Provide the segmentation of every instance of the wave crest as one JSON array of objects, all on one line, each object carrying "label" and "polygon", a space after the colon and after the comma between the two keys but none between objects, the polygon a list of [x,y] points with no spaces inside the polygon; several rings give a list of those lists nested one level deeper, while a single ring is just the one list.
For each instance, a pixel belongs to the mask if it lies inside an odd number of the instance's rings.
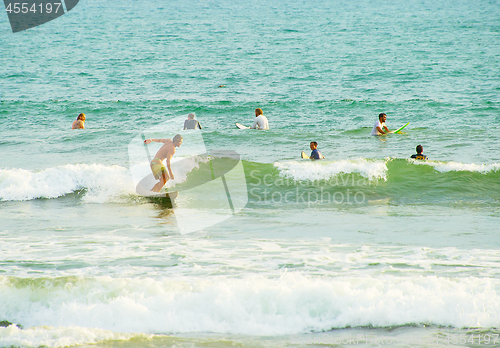
[{"label": "wave crest", "polygon": [[370,180],[380,179],[387,180],[387,170],[386,161],[379,160],[371,161],[362,158],[358,159],[344,160],[330,162],[332,161],[300,161],[278,162],[273,165],[279,170],[281,176],[290,177],[296,181],[311,180],[327,180],[338,175],[356,173]]},{"label": "wave crest", "polygon": [[30,200],[40,198],[57,198],[86,188],[87,192],[84,199],[89,202],[103,202],[120,195],[133,193],[134,189],[131,178],[127,169],[116,165],[108,166],[100,164],[69,164],[43,170],[37,172],[18,168],[10,169],[0,169],[0,201],[19,201]]}]

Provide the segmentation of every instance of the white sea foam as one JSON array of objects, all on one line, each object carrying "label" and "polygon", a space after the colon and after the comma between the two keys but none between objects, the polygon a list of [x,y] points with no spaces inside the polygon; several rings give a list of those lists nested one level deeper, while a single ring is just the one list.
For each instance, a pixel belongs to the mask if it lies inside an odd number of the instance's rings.
[{"label": "white sea foam", "polygon": [[[47,326],[39,327],[35,327],[23,330],[14,325],[4,328],[0,328],[0,346],[5,347],[49,347],[54,348],[94,344],[106,341],[129,340],[138,335],[117,333],[94,328],[72,327],[53,327]],[[140,338],[146,338],[149,336],[141,334]]]},{"label": "white sea foam", "polygon": [[[41,198],[57,198],[83,189],[87,190],[81,199],[88,203],[101,203],[113,201],[120,201],[120,197],[131,195],[136,195],[135,184],[129,169],[116,165],[108,166],[100,164],[67,164],[39,171],[33,171],[22,169],[0,169],[0,201],[20,201]],[[195,157],[190,159],[180,159],[172,165],[176,174],[175,179],[168,181],[166,187],[171,187],[186,180],[189,172],[199,167],[199,163],[205,159]],[[145,162],[142,166],[144,176],[151,174],[149,163]]]},{"label": "white sea foam", "polygon": [[[298,273],[286,273],[278,278],[269,278],[262,276],[249,276],[240,279],[219,277],[209,279],[177,278],[170,277],[163,280],[101,277],[73,279],[56,285],[46,282],[38,288],[28,282],[24,285],[9,286],[4,277],[0,291],[3,301],[0,312],[10,320],[21,324],[27,329],[44,325],[89,328],[96,328],[117,333],[176,333],[207,332],[258,335],[281,335],[369,325],[383,327],[419,323],[458,327],[499,327],[500,295],[498,291],[500,284],[498,280],[474,277],[454,279],[431,276],[405,277],[384,276],[380,277],[308,277]],[[0,342],[7,342],[12,333],[2,331]],[[78,340],[79,335],[68,335]],[[64,335],[62,330],[59,337]]]},{"label": "white sea foam", "polygon": [[0,200],[8,201],[17,200],[29,200],[39,198],[56,198],[83,189],[87,190],[84,199],[89,202],[104,202],[124,194],[129,194],[134,192],[131,178],[127,169],[116,165],[111,166],[107,166],[100,164],[68,164],[35,172],[35,171],[20,169],[0,169]]},{"label": "white sea foam", "polygon": [[479,164],[469,163],[471,164],[456,162],[444,162],[424,161],[426,162],[415,161],[416,164],[423,165],[428,165],[434,167],[434,169],[440,172],[445,173],[443,172],[461,171],[476,172],[484,174],[500,171],[500,163],[486,164]]},{"label": "white sea foam", "polygon": [[387,170],[386,161],[369,161],[361,158],[357,159],[334,161],[299,161],[277,162],[273,165],[280,171],[280,175],[288,177],[298,181],[303,180],[328,180],[341,174],[347,174],[356,173],[370,180],[377,179],[381,179],[386,180]]}]

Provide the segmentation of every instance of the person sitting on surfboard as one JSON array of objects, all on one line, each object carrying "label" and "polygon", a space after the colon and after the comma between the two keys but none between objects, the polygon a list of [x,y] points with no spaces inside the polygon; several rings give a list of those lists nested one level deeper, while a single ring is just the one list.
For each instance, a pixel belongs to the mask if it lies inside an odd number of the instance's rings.
[{"label": "person sitting on surfboard", "polygon": [[255,113],[256,119],[255,119],[252,127],[249,128],[254,129],[258,129],[267,130],[269,129],[269,125],[267,117],[263,115],[263,113],[262,109],[258,108],[256,110],[255,108]]},{"label": "person sitting on surfboard", "polygon": [[[174,147],[180,147],[183,141],[183,137],[178,134],[172,139],[148,139],[144,140],[144,144],[149,144],[152,142],[158,142],[164,144],[158,151],[153,159],[152,159],[150,164],[152,172],[155,178],[160,181],[156,184],[154,186],[150,191],[156,192],[160,192],[160,191],[169,179],[174,179],[170,164],[172,158],[176,151]],[[168,175],[164,165],[162,161],[164,160],[165,158],[168,170]]]},{"label": "person sitting on surfboard", "polygon": [[84,129],[84,124],[86,119],[86,115],[84,113],[80,113],[77,118],[78,119],[74,121],[72,125],[72,129]]},{"label": "person sitting on surfboard", "polygon": [[423,149],[422,145],[417,145],[416,150],[417,154],[413,154],[411,157],[413,159],[422,160],[426,160],[429,158],[423,154]]},{"label": "person sitting on surfboard", "polygon": [[310,149],[312,150],[311,154],[309,158],[312,159],[324,159],[324,157],[318,149],[317,151],[318,143],[315,141],[314,141],[310,143]]},{"label": "person sitting on surfboard", "polygon": [[373,136],[377,136],[391,133],[385,124],[387,117],[385,113],[380,113],[379,115],[379,119],[375,124],[372,130],[371,135]]},{"label": "person sitting on surfboard", "polygon": [[187,120],[185,120],[184,126],[183,130],[190,129],[202,129],[202,128],[198,121],[193,119],[195,117],[194,113],[190,113]]}]

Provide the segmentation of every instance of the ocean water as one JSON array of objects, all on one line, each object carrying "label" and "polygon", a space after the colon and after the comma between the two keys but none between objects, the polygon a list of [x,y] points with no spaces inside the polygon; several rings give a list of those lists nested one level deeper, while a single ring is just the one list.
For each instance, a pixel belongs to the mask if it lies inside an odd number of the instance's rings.
[{"label": "ocean water", "polygon": [[[86,0],[64,16],[43,25],[13,35],[6,13],[0,15],[0,347],[381,347],[500,347],[500,7],[498,1],[270,1],[124,1],[120,3]],[[174,205],[137,194],[136,185],[149,172],[147,154],[140,137],[170,138],[179,133],[185,138],[172,163],[175,179],[167,184],[167,191],[180,191]],[[390,130],[410,122],[404,133],[372,138],[369,134],[380,112],[385,112]],[[250,125],[259,106],[271,123],[269,131],[237,130],[234,122]],[[325,161],[301,160],[300,151],[309,152],[309,142],[317,141]],[[200,131],[182,131],[183,120],[193,111],[204,128]],[[81,111],[88,115],[84,130],[71,130],[71,125]],[[421,162],[408,159],[419,143],[430,160]],[[154,156],[158,143],[146,148]]]}]

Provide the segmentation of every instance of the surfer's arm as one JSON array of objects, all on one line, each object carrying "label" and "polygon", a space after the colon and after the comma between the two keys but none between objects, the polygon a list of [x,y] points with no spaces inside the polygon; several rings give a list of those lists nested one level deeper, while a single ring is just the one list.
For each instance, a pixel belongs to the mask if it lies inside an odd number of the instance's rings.
[{"label": "surfer's arm", "polygon": [[[386,134],[382,128],[382,126],[381,128],[380,126],[376,128],[379,133],[382,134]],[[387,131],[388,132],[389,132],[387,128],[387,127],[384,126],[384,127]]]},{"label": "surfer's arm", "polygon": [[171,165],[171,159],[173,155],[174,154],[169,152],[166,158],[166,166],[169,173],[171,179],[173,180],[174,178],[174,176],[172,172]]},{"label": "surfer's arm", "polygon": [[152,142],[166,143],[164,142],[168,139],[156,139],[150,138],[152,139],[147,139],[144,141],[146,144],[150,144]]}]

